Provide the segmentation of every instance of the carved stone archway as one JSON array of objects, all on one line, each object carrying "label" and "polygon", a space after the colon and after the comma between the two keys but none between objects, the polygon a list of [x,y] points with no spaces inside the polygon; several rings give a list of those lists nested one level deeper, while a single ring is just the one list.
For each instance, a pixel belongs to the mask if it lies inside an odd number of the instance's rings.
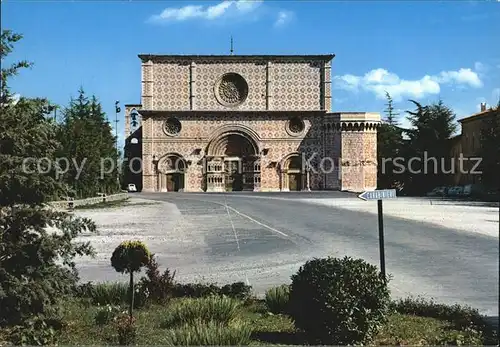
[{"label": "carved stone archway", "polygon": [[222,127],[216,130],[212,136],[206,150],[205,171],[206,191],[236,191],[245,190],[250,191],[260,190],[260,172],[261,174],[260,160],[259,139],[255,132],[246,127],[233,125]]},{"label": "carved stone archway", "polygon": [[168,153],[160,158],[158,162],[158,168],[156,178],[156,191],[162,192],[177,191],[183,191],[186,185],[186,175],[187,163],[183,156],[177,153]]},{"label": "carved stone archway", "polygon": [[284,157],[281,161],[279,169],[280,181],[280,191],[300,191],[305,189],[306,185],[305,179],[306,179],[302,161],[302,153],[298,152],[293,152]]}]

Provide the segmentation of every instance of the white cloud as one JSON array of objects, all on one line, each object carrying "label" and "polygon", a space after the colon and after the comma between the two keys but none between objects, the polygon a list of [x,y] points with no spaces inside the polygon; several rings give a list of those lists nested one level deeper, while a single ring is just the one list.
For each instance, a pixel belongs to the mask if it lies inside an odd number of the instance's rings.
[{"label": "white cloud", "polygon": [[293,13],[289,11],[281,10],[283,11],[278,12],[277,18],[274,24],[277,27],[283,26],[284,25],[290,21],[292,19]]},{"label": "white cloud", "polygon": [[334,77],[335,88],[342,89],[349,91],[356,92],[361,90],[370,92],[380,99],[385,99],[386,90],[395,101],[400,101],[406,97],[418,99],[430,95],[436,95],[440,93],[442,84],[480,88],[483,84],[477,73],[469,68],[463,68],[457,71],[443,71],[436,75],[426,75],[419,79],[415,80],[408,80],[402,79],[396,74],[382,68],[378,68],[367,72],[364,76],[359,76],[348,74]]},{"label": "white cloud", "polygon": [[225,0],[213,6],[195,5],[188,5],[178,8],[166,8],[158,15],[153,15],[150,19],[150,21],[160,23],[158,22],[184,21],[194,19],[199,19],[212,20],[223,17],[231,12],[237,15],[242,15],[253,11],[260,6],[263,0]]},{"label": "white cloud", "polygon": [[479,73],[483,73],[488,71],[489,70],[489,66],[481,62],[475,62],[474,66],[474,70]]}]

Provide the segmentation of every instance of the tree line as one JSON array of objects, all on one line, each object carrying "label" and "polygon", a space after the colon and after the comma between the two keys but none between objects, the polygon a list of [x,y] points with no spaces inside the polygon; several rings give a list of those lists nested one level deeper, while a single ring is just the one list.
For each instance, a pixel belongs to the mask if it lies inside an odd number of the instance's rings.
[{"label": "tree line", "polygon": [[[409,129],[403,128],[398,121],[399,114],[395,111],[394,103],[390,94],[386,92],[387,107],[384,111],[385,116],[377,135],[377,143],[378,171],[377,180],[379,189],[396,188],[409,195],[421,195],[439,186],[448,186],[453,184],[452,178],[455,172],[453,167],[455,163],[451,152],[453,144],[451,140],[457,129],[456,116],[452,109],[441,100],[425,105],[414,100],[409,100],[415,109],[404,111],[411,126]],[[480,146],[474,155],[481,158],[480,164],[476,171],[481,172],[480,181],[485,188],[498,191],[499,187],[498,178],[500,174],[500,99],[498,105],[490,110],[494,115],[483,121],[480,136]],[[399,158],[403,166],[398,166],[395,158]],[[430,160],[424,161],[425,158],[436,158],[436,160]],[[422,160],[410,160],[418,157]]]},{"label": "tree line", "polygon": [[[8,85],[8,80],[19,73],[20,69],[33,67],[33,62],[22,61],[2,69],[1,99],[2,119],[0,126],[2,135],[2,158],[15,166],[16,175],[11,175],[12,182],[18,182],[8,192],[13,194],[24,186],[32,184],[33,176],[24,176],[20,171],[32,173],[36,171],[44,173],[56,179],[64,189],[51,198],[57,200],[70,196],[74,198],[94,197],[99,193],[116,193],[120,188],[117,161],[119,157],[111,126],[98,99],[94,96],[88,97],[82,87],[78,90],[78,97],[69,99],[68,105],[56,108],[47,98],[30,98],[22,97],[17,100]],[[8,30],[3,30],[1,38],[2,42],[2,64],[15,45],[23,36]],[[25,139],[26,131],[34,124],[38,124],[29,138]],[[54,115],[57,109],[61,109],[62,113],[58,121]],[[13,162],[9,160],[17,156],[20,161]],[[2,194],[4,199],[9,198]],[[100,168],[105,164],[105,169]]]}]

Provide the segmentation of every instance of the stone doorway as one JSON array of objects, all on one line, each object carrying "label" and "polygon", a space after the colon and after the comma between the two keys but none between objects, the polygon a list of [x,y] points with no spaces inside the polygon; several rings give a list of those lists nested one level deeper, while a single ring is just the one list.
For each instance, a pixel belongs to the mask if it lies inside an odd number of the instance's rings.
[{"label": "stone doorway", "polygon": [[292,191],[301,191],[302,189],[302,178],[300,173],[290,173],[288,174],[289,184],[289,190]]},{"label": "stone doorway", "polygon": [[176,191],[174,192],[182,191],[184,188],[184,174],[182,173],[168,173],[170,174],[166,174],[166,187],[167,191]]},{"label": "stone doorway", "polygon": [[254,140],[247,133],[235,131],[223,134],[219,137],[212,140],[207,149],[206,174],[206,187],[207,191],[231,191],[256,190],[256,187],[260,187],[260,157],[258,152],[258,148]]},{"label": "stone doorway", "polygon": [[288,158],[284,159],[284,164],[282,168],[281,174],[282,180],[281,191],[300,191],[304,189],[304,176],[302,168],[302,160],[300,154],[291,154]]},{"label": "stone doorway", "polygon": [[158,166],[157,175],[157,187],[156,191],[163,192],[172,192],[183,191],[185,187],[185,181],[186,163],[183,157],[179,155],[175,154],[168,154],[160,159]]}]

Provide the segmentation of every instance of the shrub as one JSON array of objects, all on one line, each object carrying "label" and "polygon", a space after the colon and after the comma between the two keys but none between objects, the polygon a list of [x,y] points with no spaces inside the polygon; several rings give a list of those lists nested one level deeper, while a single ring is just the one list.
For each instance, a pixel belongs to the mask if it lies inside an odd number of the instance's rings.
[{"label": "shrub", "polygon": [[96,325],[101,326],[105,325],[109,323],[115,319],[120,313],[121,311],[120,307],[116,306],[107,305],[105,306],[100,308],[97,312],[95,316],[95,321]]},{"label": "shrub", "polygon": [[115,318],[115,324],[117,331],[118,345],[128,345],[135,344],[137,336],[137,331],[135,324],[135,318],[122,314]]},{"label": "shrub", "polygon": [[189,324],[198,321],[209,322],[211,321],[224,324],[226,324],[237,317],[238,312],[239,314],[240,302],[227,297],[213,296],[206,298],[189,298],[177,301],[169,308],[168,313],[163,323],[164,328],[165,327],[179,326],[183,324]]},{"label": "shrub", "polygon": [[159,270],[159,265],[152,254],[150,260],[146,267],[146,276],[141,279],[137,286],[142,293],[146,294],[148,301],[159,304],[165,304],[173,295],[175,271],[172,274],[168,268],[161,274]]},{"label": "shrub", "polygon": [[456,328],[460,330],[469,327],[480,327],[484,326],[484,318],[477,310],[467,306],[463,306],[456,304],[451,306],[437,303],[431,300],[420,297],[416,298],[406,298],[391,302],[390,308],[400,313],[434,318],[448,321],[454,324]]},{"label": "shrub", "polygon": [[11,330],[9,338],[11,343],[15,345],[51,345],[57,343],[58,332],[62,327],[59,319],[47,319],[44,317],[36,316],[27,320],[21,325],[16,326]]},{"label": "shrub", "polygon": [[183,346],[200,346],[233,345],[249,345],[252,332],[251,326],[240,321],[235,321],[228,325],[222,324],[214,321],[210,322],[197,321],[190,325],[185,325],[169,331],[166,335],[166,345]]},{"label": "shrub", "polygon": [[220,294],[228,296],[232,298],[238,299],[243,301],[248,300],[251,296],[251,291],[252,287],[242,282],[236,282],[231,284],[227,284],[222,287],[220,291]]},{"label": "shrub", "polygon": [[222,288],[214,284],[191,283],[187,284],[176,283],[173,288],[173,297],[180,297],[201,298],[216,295],[224,295],[235,299],[246,300],[250,298],[252,287],[242,282],[236,282],[235,283],[224,285]]},{"label": "shrub", "polygon": [[173,289],[173,293],[175,297],[180,297],[199,298],[208,297],[214,295],[220,295],[220,288],[214,284],[210,284],[190,283],[186,284],[176,283]]},{"label": "shrub", "polygon": [[128,285],[125,283],[116,282],[114,283],[100,283],[94,284],[90,282],[80,285],[77,289],[77,296],[81,298],[88,298],[93,305],[118,305],[128,303],[129,296],[128,291]]},{"label": "shrub", "polygon": [[432,300],[419,297],[414,298],[406,298],[391,302],[390,308],[395,311],[404,314],[434,318],[448,321],[458,330],[466,332],[461,335],[457,335],[449,334],[443,337],[441,341],[436,342],[436,344],[442,342],[449,342],[454,339],[458,341],[460,340],[469,341],[464,344],[473,344],[478,335],[483,335],[484,343],[489,345],[498,340],[498,333],[485,321],[485,317],[479,313],[479,311],[470,307],[456,304],[450,305],[437,303]]},{"label": "shrub", "polygon": [[371,265],[360,259],[354,259],[347,257],[341,259],[328,257],[323,259],[314,259],[305,263],[293,277],[290,293],[290,312],[297,328],[302,329],[310,340],[316,343],[341,345],[366,343],[374,336],[385,319],[390,299],[390,295],[386,282],[375,266]]},{"label": "shrub", "polygon": [[289,285],[282,285],[280,286],[274,287],[267,290],[265,294],[265,299],[266,305],[270,312],[277,314],[283,314],[287,313],[289,303],[290,287]]}]

